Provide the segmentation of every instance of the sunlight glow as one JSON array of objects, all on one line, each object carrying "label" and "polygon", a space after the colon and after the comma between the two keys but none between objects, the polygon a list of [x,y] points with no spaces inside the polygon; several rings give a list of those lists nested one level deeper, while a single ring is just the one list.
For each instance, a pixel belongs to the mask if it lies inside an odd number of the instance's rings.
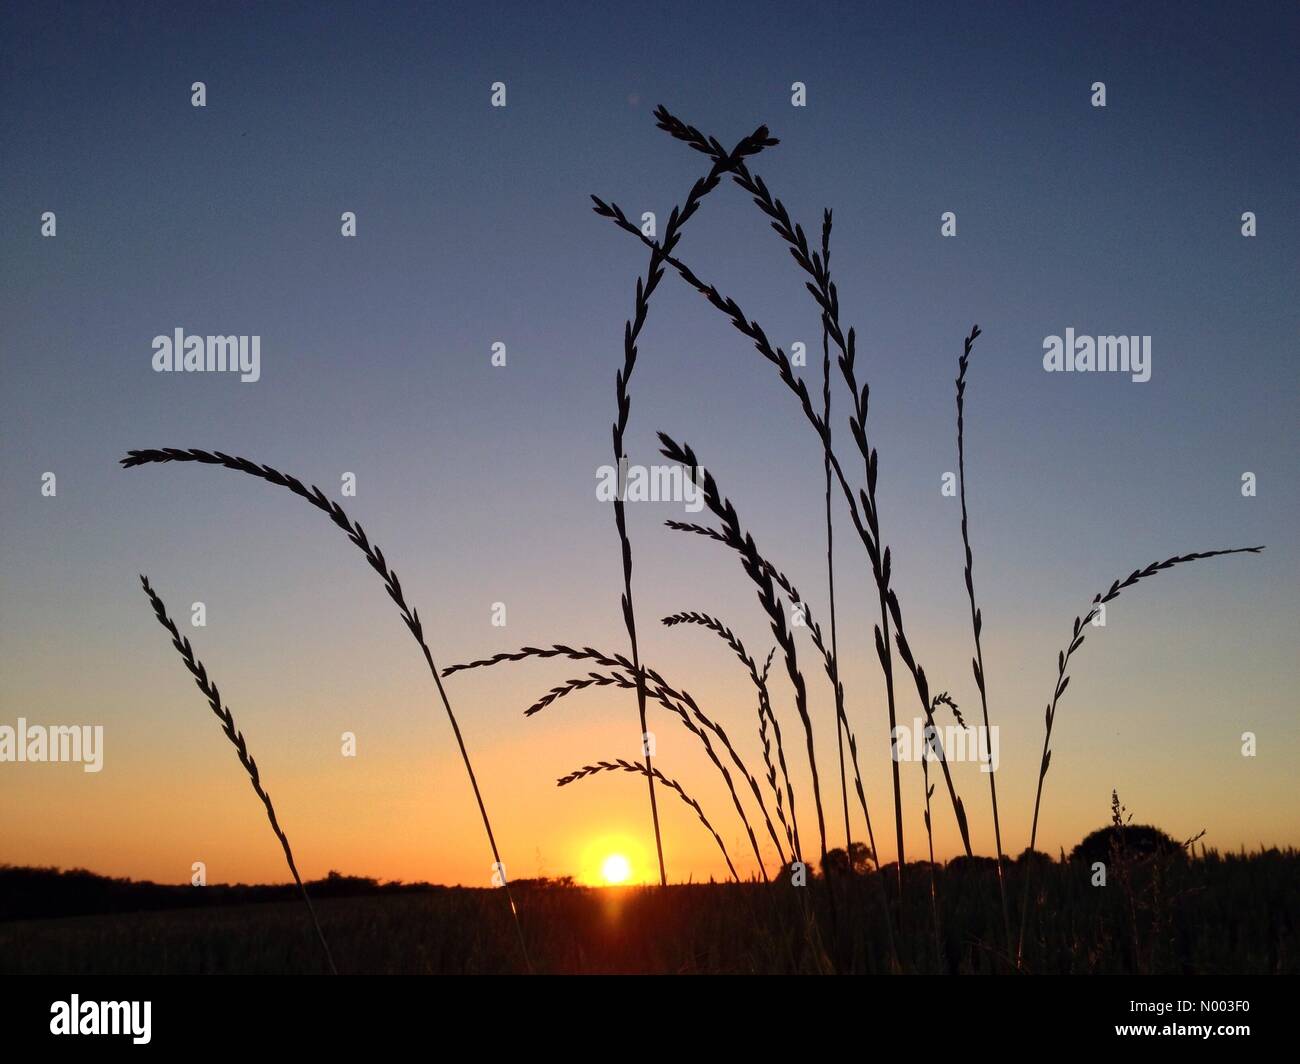
[{"label": "sunlight glow", "polygon": [[624,855],[615,853],[605,858],[601,870],[604,881],[609,884],[622,884],[630,878],[631,872],[631,864]]}]

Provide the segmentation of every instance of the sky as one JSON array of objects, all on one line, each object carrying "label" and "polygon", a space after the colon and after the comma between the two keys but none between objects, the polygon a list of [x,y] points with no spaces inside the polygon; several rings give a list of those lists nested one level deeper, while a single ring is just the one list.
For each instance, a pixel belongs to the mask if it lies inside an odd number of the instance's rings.
[{"label": "sky", "polygon": [[[1224,849],[1300,845],[1297,793],[1297,389],[1300,16],[1293,4],[593,4],[9,4],[0,13],[0,723],[102,725],[104,767],[0,762],[0,860],[186,883],[198,861],[212,882],[284,879],[283,857],[230,747],[139,590],[146,572],[217,682],[250,746],[302,870],[487,886],[493,863],[455,742],[420,653],[366,561],[321,514],[276,486],[195,464],[119,469],[131,447],[197,447],[244,455],[317,483],[363,524],[400,576],[440,666],[555,641],[627,653],[613,508],[594,489],[610,447],[624,326],[648,252],[591,210],[591,193],[664,223],[708,162],[654,127],[658,103],[728,145],[765,123],[780,141],[751,164],[811,235],[833,207],[832,270],[871,393],[869,433],[880,454],[879,507],[910,638],[931,682],[979,719],[957,501],[940,490],[956,463],[954,380],[963,337],[979,323],[966,400],[967,488],[1005,849],[1027,845],[1046,706],[1074,615],[1133,568],[1188,551],[1267,544],[1267,551],[1183,565],[1124,592],[1076,655],[1055,726],[1037,847],[1055,853],[1107,821],[1112,788],[1139,821]],[[694,446],[766,554],[827,614],[821,447],[789,392],[741,335],[670,272],[653,296],[631,387],[628,460],[655,463],[658,430]],[[609,853],[627,855],[638,880],[656,875],[644,781],[619,773],[555,787],[572,768],[640,752],[635,696],[605,687],[573,694],[526,720],[522,710],[586,664],[521,661],[447,680],[510,877],[572,874],[591,881]],[[641,656],[724,726],[755,776],[763,777],[753,684],[710,632],[657,622],[684,609],[720,616],[761,659],[773,638],[739,561],[719,545],[663,528],[681,503],[628,503]],[[805,343],[809,385],[820,395],[820,318],[787,251],[742,190],[724,181],[685,229],[678,253],[785,347]],[[872,642],[877,593],[839,497],[835,559],[841,669],[880,858],[894,860],[887,711]],[[701,802],[743,876],[758,868],[721,779],[686,729],[652,707],[658,766]],[[258,335],[261,378],[153,371],[155,335]],[[1152,376],[1044,372],[1043,339],[1065,334],[1150,336]],[[831,845],[844,842],[833,704],[806,630],[794,630],[807,683]],[[671,880],[725,878],[726,864],[690,808],[660,796],[666,864]],[[772,684],[806,840],[817,836],[801,727],[779,659]],[[986,775],[970,762],[953,766],[977,853],[994,852]],[[920,766],[901,765],[907,857],[926,850]],[[961,852],[942,785],[934,798],[935,855]],[[859,478],[841,388],[832,425],[846,471]],[[915,692],[901,679],[900,719],[914,719]]]}]

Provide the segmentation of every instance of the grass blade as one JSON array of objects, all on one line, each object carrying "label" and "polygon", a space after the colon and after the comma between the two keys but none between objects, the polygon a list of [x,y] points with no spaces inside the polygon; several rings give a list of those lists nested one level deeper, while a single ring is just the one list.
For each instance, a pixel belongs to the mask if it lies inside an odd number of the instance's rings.
[{"label": "grass blade", "polygon": [[157,620],[172,635],[172,643],[220,722],[224,733],[232,744],[258,798],[262,801],[272,830],[282,847],[289,869],[305,903],[331,973],[337,975],[337,969],[310,898],[297,869],[287,835],[280,826],[271,798],[262,783],[256,762],[247,749],[246,741],[237,727],[230,709],[223,705],[218,687],[209,677],[203,664],[195,655],[188,639],[182,637],[159,595],[153,589],[147,577],[141,573],[140,579],[143,589],[152,604]]},{"label": "grass blade", "polygon": [[419,646],[434,682],[458,746],[486,832],[496,869],[500,870],[502,883],[516,928],[525,966],[532,971],[517,909],[513,900],[485,805],[462,734],[426,640],[418,613],[407,604],[397,573],[389,567],[382,551],[368,539],[361,525],[352,521],[339,504],[328,499],[318,486],[307,487],[301,480],[267,465],[260,465],[245,458],[195,449],[164,448],[131,450],[120,462],[125,469],[158,463],[187,462],[218,466],[253,476],[287,489],[326,514],[362,552],[371,566],[381,577],[404,622]]},{"label": "grass blade", "polygon": [[[1050,764],[1050,740],[1058,703],[1069,681],[1067,670],[1072,656],[1085,640],[1084,627],[1098,615],[1099,608],[1118,597],[1121,592],[1143,580],[1178,565],[1215,557],[1244,553],[1256,554],[1264,550],[1263,545],[1246,548],[1234,548],[1192,553],[1152,563],[1144,569],[1133,571],[1126,579],[1114,581],[1106,592],[1096,594],[1086,615],[1074,619],[1071,641],[1058,655],[1058,674],[1053,696],[1047,707],[1045,719],[1045,735],[1037,784],[1029,850],[1034,850],[1044,781]],[[1017,968],[1022,964],[1030,888],[1030,862],[1026,862],[1025,885],[1016,955]]]},{"label": "grass blade", "polygon": [[[644,279],[638,278],[635,297],[634,317],[625,323],[623,367],[616,376],[617,417],[612,429],[613,455],[616,467],[620,467],[626,458],[624,443],[631,402],[629,387],[638,356],[637,342],[647,316],[650,298],[663,276],[663,262],[672,252],[680,238],[682,229],[708,193],[717,187],[723,174],[737,165],[748,155],[756,154],[775,142],[768,135],[766,127],[759,127],[755,132],[740,141],[731,153],[715,160],[708,174],[695,182],[682,206],[673,208],[665,229],[662,246],[654,244]],[[625,504],[619,492],[614,499],[615,524],[620,543],[623,575],[622,612],[629,639],[634,676],[637,680],[637,699],[644,760],[662,886],[668,884],[654,787],[656,779],[646,736],[646,694],[640,660],[632,588],[632,552],[626,524]],[[593,195],[595,212],[607,217],[608,207]]]},{"label": "grass blade", "polygon": [[[722,839],[709,820],[696,800],[691,797],[676,780],[666,777],[659,769],[651,769],[658,781],[664,786],[674,791],[689,807],[695,811],[700,820],[713,836],[735,881],[740,883],[740,878],[729,856]],[[647,770],[644,765],[619,759],[612,761],[604,761],[582,767],[557,780],[557,786],[563,787],[601,772],[616,771],[645,774]]]}]

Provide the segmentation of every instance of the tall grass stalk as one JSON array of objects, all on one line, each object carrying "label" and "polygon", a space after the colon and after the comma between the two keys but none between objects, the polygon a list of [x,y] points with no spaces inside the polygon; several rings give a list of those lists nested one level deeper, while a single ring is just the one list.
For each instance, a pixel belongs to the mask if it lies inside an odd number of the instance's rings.
[{"label": "tall grass stalk", "polygon": [[[763,565],[793,607],[803,611],[804,622],[809,631],[814,647],[822,657],[824,668],[833,686],[840,688],[836,654],[826,642],[815,614],[792,581],[769,560],[760,555]],[[842,696],[835,701],[839,723],[847,737],[857,796],[863,813],[871,849],[872,862],[879,864],[871,819],[860,772],[856,740],[846,716]],[[668,519],[665,524],[672,529],[704,536],[744,554],[744,542],[710,527]]]},{"label": "tall grass stalk", "polygon": [[492,827],[462,733],[426,640],[418,612],[409,606],[396,572],[390,568],[381,549],[370,542],[361,525],[352,521],[339,504],[330,500],[315,484],[309,488],[300,480],[267,465],[262,465],[245,458],[195,449],[164,448],[131,450],[120,462],[124,468],[175,462],[215,465],[258,478],[287,489],[327,515],[331,520],[363,554],[370,565],[380,576],[390,597],[397,606],[403,621],[420,648],[456,740],[486,833],[490,848],[514,922],[525,967],[532,971],[517,908],[513,900]]},{"label": "tall grass stalk", "polygon": [[[970,543],[966,488],[964,424],[964,406],[967,372],[974,343],[981,333],[976,324],[964,343],[956,385],[958,469],[958,480],[961,515],[961,529],[965,560],[964,576],[970,607],[975,653],[971,663],[975,681],[980,695],[984,726],[988,735],[990,728],[985,669],[982,651],[982,614],[976,603],[973,580],[973,554]],[[987,766],[989,780],[997,859],[998,883],[1007,952],[1011,951],[1011,930],[1004,869],[1005,858],[1002,844],[994,765]]]},{"label": "tall grass stalk", "polygon": [[[880,625],[876,633],[876,645],[885,682],[891,750],[897,733],[897,720],[887,602],[888,585],[887,566],[883,571],[875,502],[875,459],[865,437],[869,390],[865,382],[860,389],[855,378],[854,330],[849,330],[847,339],[840,325],[838,299],[826,259],[811,252],[802,227],[793,222],[783,204],[771,195],[765,184],[746,168],[734,171],[733,180],[750,195],[811,281],[807,286],[822,310],[823,324],[840,351],[839,366],[855,405],[850,422],[851,432],[862,453],[866,467],[867,491],[860,494],[864,512],[859,516],[855,496],[834,460],[828,418],[822,421],[820,433],[826,459],[834,464],[847,497],[853,521],[870,559],[878,593]],[[661,109],[659,124],[671,136],[712,157],[714,141]],[[891,757],[897,852],[897,884],[901,896],[905,856],[900,771],[897,757]],[[755,333],[741,326],[744,316],[731,313],[734,302],[709,300],[757,344]],[[696,279],[681,269],[677,271],[690,283]]]},{"label": "tall grass stalk", "polygon": [[[931,803],[934,787],[929,780],[928,766],[931,758],[937,758],[941,745],[935,725],[931,724],[926,726],[921,759],[925,797],[924,822],[926,827],[929,862],[929,880],[933,930],[935,939],[936,958],[941,971],[944,966],[943,939],[937,894],[937,883],[932,824]],[[940,692],[933,697],[930,704],[931,717],[941,704],[949,707],[960,726],[965,727],[965,723],[955,702],[947,692]]]},{"label": "tall grass stalk", "polygon": [[[648,696],[676,715],[691,732],[701,739],[707,754],[721,773],[757,853],[757,844],[729,773],[718,758],[705,732],[712,732],[722,743],[733,762],[754,791],[760,795],[759,802],[770,834],[775,838],[775,830],[768,815],[755,779],[734,747],[722,726],[707,716],[689,692],[672,687],[657,670],[643,665],[641,672]],[[529,659],[566,658],[570,660],[589,661],[612,670],[622,670],[627,675],[590,673],[587,678],[572,680],[550,691],[525,711],[525,716],[532,716],[567,694],[593,686],[615,685],[635,690],[637,680],[632,661],[624,655],[607,654],[590,647],[576,648],[561,643],[546,648],[524,647],[517,651],[499,653],[489,658],[452,665],[443,670],[444,677],[462,671]],[[696,728],[692,718],[702,726]]]},{"label": "tall grass stalk", "polygon": [[[688,693],[680,692],[647,677],[646,691],[648,699],[655,701],[676,715],[683,726],[702,743],[707,756],[721,774],[751,845],[760,874],[766,883],[768,877],[755,834],[729,771],[718,756],[705,729],[720,731],[725,745],[756,792],[761,796],[757,784],[735,752],[719,725],[705,717]],[[526,710],[524,716],[531,716],[568,694],[593,687],[614,687],[635,691],[639,685],[630,672],[590,673],[584,678],[573,679],[551,690]],[[780,846],[765,807],[762,811],[774,841]],[[696,718],[705,728],[699,727],[692,719],[692,708]]]},{"label": "tall grass stalk", "polygon": [[[664,231],[663,242],[652,249],[645,277],[637,280],[634,314],[625,324],[623,366],[616,376],[617,415],[612,430],[613,454],[616,467],[621,468],[626,459],[625,438],[631,403],[629,387],[638,356],[638,340],[646,319],[650,298],[663,277],[663,259],[671,254],[680,238],[682,229],[698,208],[704,197],[718,185],[723,174],[751,155],[776,142],[768,138],[766,126],[760,128],[714,162],[708,174],[695,182],[682,206],[673,208]],[[634,675],[637,681],[637,699],[642,749],[658,859],[661,886],[668,883],[655,792],[655,781],[646,724],[646,693],[641,668],[632,587],[633,564],[630,539],[627,530],[625,504],[620,491],[614,499],[615,523],[620,543],[623,575],[621,606],[629,641]]]},{"label": "tall grass stalk", "polygon": [[[824,312],[821,317],[823,357],[823,408],[822,419],[827,431],[823,439],[829,633],[830,637],[830,660],[833,664],[831,679],[834,691],[837,721],[837,746],[843,809],[846,854],[852,854],[852,835],[849,811],[844,751],[844,743],[847,721],[844,707],[843,688],[838,676],[838,648],[836,614],[832,494],[832,474],[830,460],[833,432],[831,426],[831,370],[829,340],[829,327]],[[830,266],[830,238],[832,227],[832,213],[828,208],[823,215],[821,250],[823,267],[828,273]]]},{"label": "tall grass stalk", "polygon": [[929,780],[928,765],[931,751],[934,741],[934,732],[928,726],[925,730],[925,743],[921,756],[923,778],[924,800],[924,822],[926,830],[929,860],[928,873],[932,920],[937,963],[942,967],[943,961],[941,932],[939,919],[931,811],[931,800],[934,788]]},{"label": "tall grass stalk", "polygon": [[772,633],[785,659],[788,675],[794,691],[796,708],[805,730],[819,832],[820,854],[824,866],[827,849],[825,822],[811,718],[808,708],[806,684],[799,668],[795,643],[776,593],[772,576],[751,535],[745,534],[733,504],[721,495],[716,481],[708,469],[701,466],[693,450],[687,445],[679,445],[661,431],[661,453],[670,460],[677,462],[691,472],[700,486],[705,504],[721,523],[728,539],[742,544],[741,555],[743,567],[756,587],[760,603],[768,616]]},{"label": "tall grass stalk", "polygon": [[[914,679],[921,708],[928,722],[932,722],[927,681],[923,670],[915,659],[901,624],[901,608],[890,586],[890,548],[879,549],[879,527],[874,500],[877,468],[877,453],[868,447],[862,426],[868,394],[865,384],[855,399],[859,413],[850,418],[850,428],[865,460],[867,488],[859,492],[864,511],[860,515],[854,493],[833,450],[830,451],[832,469],[848,502],[854,526],[870,558],[881,601],[882,623],[876,630],[876,649],[885,675],[891,722],[890,739],[892,748],[897,732],[894,707],[890,618],[894,623],[894,640]],[[782,382],[795,394],[804,415],[825,444],[828,428],[814,407],[806,383],[794,373],[790,360],[781,348],[773,346],[759,323],[748,318],[735,300],[721,295],[715,287],[700,280],[688,266],[670,255],[664,259],[688,283],[729,319],[735,328],[751,340],[761,355],[775,367]],[[967,855],[971,853],[968,824],[961,798],[957,796],[946,759],[940,759],[944,780]],[[598,202],[598,213],[650,247],[659,246],[632,223],[617,204]],[[849,329],[846,355],[840,358],[841,370],[856,390],[853,371],[854,333]],[[896,786],[896,834],[902,843],[901,792],[898,788],[898,762],[894,757],[891,762]],[[834,316],[828,310],[827,319],[834,327],[839,310],[836,302]],[[900,861],[898,884],[901,891],[902,877]],[[821,257],[814,253],[815,266]]]},{"label": "tall grass stalk", "polygon": [[[880,864],[869,809],[860,771],[856,740],[845,714],[842,692],[839,682],[836,653],[826,643],[819,623],[811,608],[791,580],[770,561],[760,554],[759,558],[767,572],[794,608],[801,608],[814,646],[822,657],[825,670],[833,685],[840,689],[841,695],[836,702],[838,722],[847,737],[857,796],[864,817],[870,848],[871,859],[878,871]],[[725,532],[705,526],[668,519],[665,524],[674,530],[700,535],[745,554],[746,543],[732,532]],[[900,970],[893,934],[892,919],[882,879],[873,877],[880,891],[889,952],[896,970]],[[786,771],[784,754],[780,744],[779,726],[772,714],[772,722],[776,727],[782,771]],[[794,853],[799,854],[796,825]],[[790,799],[792,810],[794,806],[793,790]],[[789,778],[786,772],[786,785],[790,789]],[[852,854],[846,847],[846,854]]]},{"label": "tall grass stalk", "polygon": [[779,819],[786,833],[792,860],[797,851],[791,823],[787,820],[784,812],[782,791],[777,781],[777,764],[773,762],[772,753],[773,740],[769,736],[769,729],[774,736],[778,759],[787,792],[791,789],[785,761],[780,729],[773,710],[767,682],[776,647],[772,647],[769,651],[759,678],[759,713],[760,721],[759,734],[769,785],[773,793]]},{"label": "tall grass stalk", "polygon": [[[925,677],[911,652],[889,585],[889,551],[881,542],[876,496],[877,456],[867,441],[866,428],[870,390],[865,381],[859,388],[855,372],[856,356],[854,329],[845,332],[840,323],[838,294],[824,256],[811,251],[802,227],[792,221],[782,201],[773,197],[764,182],[742,165],[733,170],[733,180],[752,197],[755,204],[768,217],[775,232],[786,243],[795,262],[812,279],[806,286],[822,311],[825,325],[840,354],[839,367],[855,404],[849,428],[865,465],[866,489],[859,493],[863,514],[858,513],[855,497],[832,455],[832,463],[844,489],[854,523],[870,559],[877,588],[881,621],[876,634],[876,646],[885,680],[892,748],[897,732],[890,623],[892,617],[900,650],[912,673],[923,713],[933,723]],[[660,108],[656,113],[659,127],[695,150],[715,158],[718,143]],[[679,273],[761,348],[755,322],[747,322],[733,301],[714,298],[717,294],[677,262],[672,263]],[[901,891],[904,856],[900,781],[897,758],[891,758],[898,854],[898,884]],[[940,763],[967,854],[971,854],[968,825],[962,804],[957,795],[945,760]],[[829,425],[821,430],[824,445],[829,452]]]},{"label": "tall grass stalk", "polygon": [[144,592],[151,602],[157,619],[172,637],[172,643],[220,722],[224,733],[233,746],[256,794],[263,804],[272,830],[283,850],[287,864],[305,904],[331,973],[339,974],[309,895],[298,871],[287,835],[280,826],[272,801],[262,782],[256,761],[248,751],[246,741],[237,727],[230,709],[223,704],[218,687],[209,677],[204,666],[194,653],[188,638],[182,637],[159,595],[153,589],[147,576],[141,574],[140,579]]},{"label": "tall grass stalk", "polygon": [[[759,725],[759,735],[770,786],[775,796],[777,816],[793,849],[793,834],[785,817],[781,791],[776,782],[776,769],[771,759],[771,741],[768,737],[769,718],[774,719],[771,708],[767,679],[775,648],[770,651],[762,670],[730,627],[714,616],[696,611],[684,611],[661,619],[661,623],[668,627],[687,624],[703,627],[715,633],[732,651],[745,668],[757,692]],[[788,860],[774,831],[773,840],[782,864]],[[761,795],[755,783],[756,797],[763,806]],[[780,745],[779,727],[776,731],[778,745]]]},{"label": "tall grass stalk", "polygon": [[[1044,782],[1051,760],[1050,741],[1058,704],[1069,683],[1068,667],[1073,654],[1080,648],[1085,639],[1084,626],[1090,624],[1104,606],[1119,596],[1122,591],[1145,579],[1178,565],[1215,557],[1243,553],[1258,553],[1265,549],[1262,545],[1246,548],[1234,548],[1192,553],[1155,562],[1140,570],[1135,570],[1122,580],[1115,580],[1106,592],[1095,595],[1090,607],[1083,617],[1075,617],[1069,646],[1058,653],[1058,673],[1053,695],[1046,708],[1044,741],[1037,783],[1029,850],[1034,851]],[[1026,862],[1024,893],[1016,953],[1017,968],[1022,965],[1029,899],[1032,862]]]},{"label": "tall grass stalk", "polygon": [[[697,801],[689,795],[677,781],[664,775],[658,768],[651,770],[662,785],[673,791],[695,812],[702,823],[712,834],[720,850],[730,872],[736,882],[741,881],[722,839],[705,814]],[[603,761],[584,766],[557,780],[557,786],[562,787],[602,772],[619,771],[644,774],[646,770],[644,765],[621,759],[610,761]]]}]

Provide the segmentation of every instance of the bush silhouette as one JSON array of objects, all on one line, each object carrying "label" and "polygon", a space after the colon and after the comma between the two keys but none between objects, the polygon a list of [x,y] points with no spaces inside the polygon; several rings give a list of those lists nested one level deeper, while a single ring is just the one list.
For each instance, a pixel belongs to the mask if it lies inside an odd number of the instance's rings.
[{"label": "bush silhouette", "polygon": [[944,869],[949,873],[978,875],[983,874],[997,875],[998,863],[996,858],[984,856],[969,856],[959,855],[948,862]]},{"label": "bush silhouette", "polygon": [[867,875],[872,871],[873,863],[870,850],[864,843],[853,842],[849,853],[842,846],[827,851],[821,862],[822,876],[835,875]]},{"label": "bush silhouette", "polygon": [[1124,855],[1130,857],[1164,856],[1181,855],[1184,849],[1178,842],[1160,829],[1147,825],[1125,825],[1121,827],[1110,825],[1086,836],[1071,852],[1070,859],[1088,862],[1109,862],[1112,858],[1112,851],[1115,847]]}]

